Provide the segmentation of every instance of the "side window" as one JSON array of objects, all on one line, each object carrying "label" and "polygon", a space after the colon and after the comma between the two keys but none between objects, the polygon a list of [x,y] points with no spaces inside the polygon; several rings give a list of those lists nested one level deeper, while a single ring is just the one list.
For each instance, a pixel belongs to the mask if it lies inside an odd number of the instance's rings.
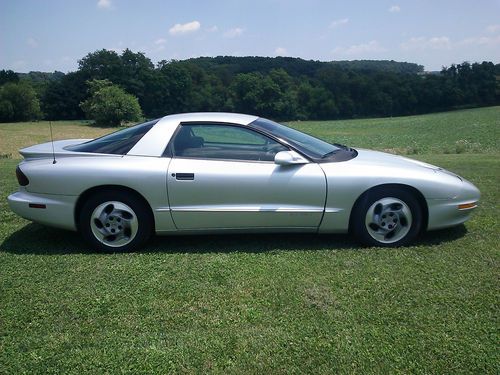
[{"label": "side window", "polygon": [[181,126],[172,143],[172,152],[175,157],[206,159],[241,160],[252,161],[273,161],[276,153],[289,149],[274,140],[252,130],[236,126],[209,124],[200,124],[192,125],[186,124]]}]

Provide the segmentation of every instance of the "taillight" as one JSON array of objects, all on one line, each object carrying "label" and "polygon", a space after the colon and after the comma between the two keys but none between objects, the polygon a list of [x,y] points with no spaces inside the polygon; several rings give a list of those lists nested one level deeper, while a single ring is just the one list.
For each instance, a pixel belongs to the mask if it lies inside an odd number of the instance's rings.
[{"label": "taillight", "polygon": [[25,174],[24,174],[18,166],[16,169],[16,175],[19,185],[23,186],[27,186],[29,183],[29,181]]}]

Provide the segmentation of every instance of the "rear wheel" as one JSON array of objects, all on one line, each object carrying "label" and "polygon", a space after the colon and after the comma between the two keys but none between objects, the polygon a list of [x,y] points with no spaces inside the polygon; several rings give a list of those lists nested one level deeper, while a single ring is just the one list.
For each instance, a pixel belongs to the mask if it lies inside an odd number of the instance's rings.
[{"label": "rear wheel", "polygon": [[406,245],[413,241],[420,231],[422,226],[422,210],[417,199],[407,190],[392,188],[381,188],[366,192],[358,201],[353,209],[351,225],[353,234],[363,243],[370,246],[377,246],[396,247]]},{"label": "rear wheel", "polygon": [[125,252],[134,250],[145,243],[151,234],[152,223],[148,210],[143,203],[132,195],[121,191],[112,192],[108,191],[91,196],[83,205],[80,215],[80,230],[85,240],[95,249],[108,252]]}]

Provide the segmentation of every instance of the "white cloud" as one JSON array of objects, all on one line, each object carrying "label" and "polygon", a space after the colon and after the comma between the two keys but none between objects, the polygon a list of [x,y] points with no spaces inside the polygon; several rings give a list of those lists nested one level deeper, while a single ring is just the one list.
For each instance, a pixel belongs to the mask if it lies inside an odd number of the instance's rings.
[{"label": "white cloud", "polygon": [[400,12],[401,9],[399,5],[392,5],[388,10],[389,12],[394,13]]},{"label": "white cloud", "polygon": [[424,50],[428,49],[437,50],[445,50],[450,49],[452,45],[450,39],[444,35],[440,37],[432,37],[428,38],[424,37],[412,37],[407,41],[400,44],[400,47],[404,50]]},{"label": "white cloud", "polygon": [[277,47],[275,50],[275,55],[278,56],[284,56],[288,54],[287,50],[285,49],[287,48],[281,47]]},{"label": "white cloud", "polygon": [[342,18],[344,19],[340,19],[332,21],[329,27],[333,29],[345,25],[349,22],[349,19],[347,18]]},{"label": "white cloud", "polygon": [[333,54],[335,55],[348,56],[346,57],[352,56],[363,55],[373,53],[383,52],[387,50],[380,45],[378,41],[374,40],[367,43],[364,43],[347,47],[338,47],[333,50]]},{"label": "white cloud", "polygon": [[155,46],[153,51],[156,52],[161,51],[165,49],[165,45],[167,42],[167,40],[163,38],[159,38],[153,42],[154,46]]},{"label": "white cloud", "polygon": [[215,25],[207,29],[208,32],[214,32],[218,31],[218,27]]},{"label": "white cloud", "polygon": [[467,38],[456,44],[461,45],[466,45],[471,46],[469,45],[488,46],[492,47],[495,46],[500,45],[500,35],[496,35],[498,36],[486,37],[473,37]]},{"label": "white cloud", "polygon": [[103,9],[110,9],[112,5],[111,0],[98,0],[97,5],[98,8]]},{"label": "white cloud", "polygon": [[235,27],[237,28],[233,28],[224,33],[224,37],[231,38],[233,38],[238,37],[242,35],[244,31],[244,29],[239,27]]},{"label": "white cloud", "polygon": [[155,46],[156,45],[163,45],[167,42],[166,39],[162,38],[160,38],[154,41]]},{"label": "white cloud", "polygon": [[32,37],[31,37],[27,39],[27,43],[30,47],[34,48],[38,47],[38,42]]},{"label": "white cloud", "polygon": [[201,25],[199,21],[193,21],[183,24],[176,24],[168,30],[171,35],[179,35],[198,31],[200,29]]},{"label": "white cloud", "polygon": [[490,33],[496,33],[500,31],[500,24],[496,24],[494,25],[490,25],[485,29]]}]

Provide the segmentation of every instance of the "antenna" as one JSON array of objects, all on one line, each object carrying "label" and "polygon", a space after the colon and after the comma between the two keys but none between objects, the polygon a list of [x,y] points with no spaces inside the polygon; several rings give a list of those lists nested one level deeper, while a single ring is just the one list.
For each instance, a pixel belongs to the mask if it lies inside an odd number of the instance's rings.
[{"label": "antenna", "polygon": [[53,138],[52,125],[50,120],[49,122],[49,126],[50,130],[51,140],[52,148],[53,160],[52,164],[56,164],[55,152],[54,147],[54,142]]}]

